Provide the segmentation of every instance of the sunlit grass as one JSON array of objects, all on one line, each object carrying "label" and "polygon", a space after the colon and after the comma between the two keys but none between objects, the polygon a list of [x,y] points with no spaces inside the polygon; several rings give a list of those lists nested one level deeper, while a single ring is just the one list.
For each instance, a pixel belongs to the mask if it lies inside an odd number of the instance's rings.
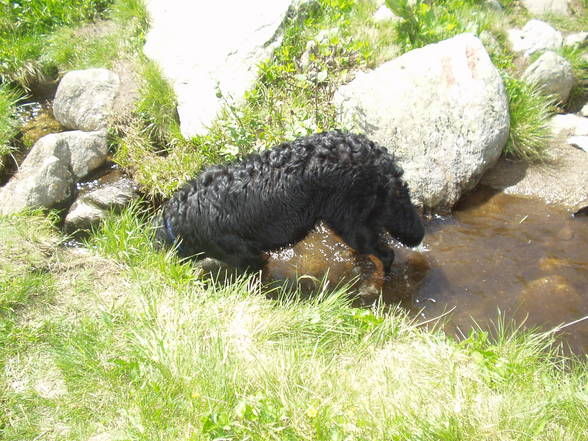
[{"label": "sunlit grass", "polygon": [[0,170],[3,168],[5,157],[16,149],[12,141],[18,130],[18,121],[15,112],[15,106],[23,97],[23,95],[15,90],[4,84],[0,84]]},{"label": "sunlit grass", "polygon": [[[335,439],[504,440],[584,440],[588,435],[588,367],[585,361],[568,359],[558,354],[552,333],[538,333],[510,327],[501,320],[494,331],[476,329],[459,343],[438,330],[428,330],[397,308],[356,309],[345,289],[319,289],[313,297],[303,299],[294,292],[275,292],[269,298],[255,276],[244,277],[231,284],[200,283],[189,269],[170,254],[153,251],[148,220],[138,207],[108,219],[88,243],[103,257],[92,253],[76,264],[78,281],[58,247],[59,236],[38,216],[0,218],[0,239],[3,254],[20,263],[7,268],[11,298],[4,298],[0,339],[4,344],[0,356],[0,433],[5,440],[34,439],[42,434],[51,439],[86,440],[94,436],[117,436],[121,439],[151,440],[156,439],[293,439],[331,440]],[[50,275],[32,271],[21,249],[32,251],[36,268],[54,267]],[[40,244],[50,245],[51,254],[34,252]]]},{"label": "sunlit grass", "polygon": [[533,161],[541,161],[547,158],[548,147],[552,137],[551,131],[549,127],[549,120],[554,112],[554,99],[544,95],[538,87],[520,80],[506,76],[505,83],[509,100],[510,124],[510,133],[504,153],[512,158]]}]

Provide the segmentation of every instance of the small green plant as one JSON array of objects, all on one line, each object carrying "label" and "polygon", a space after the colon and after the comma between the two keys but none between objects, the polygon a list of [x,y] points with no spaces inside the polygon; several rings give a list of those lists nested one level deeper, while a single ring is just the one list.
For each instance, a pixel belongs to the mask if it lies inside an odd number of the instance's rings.
[{"label": "small green plant", "polygon": [[397,25],[398,37],[405,51],[414,49],[443,40],[464,32],[480,32],[484,23],[466,13],[471,9],[477,7],[477,2],[468,0],[450,0],[435,2],[427,0],[386,0],[386,4],[396,15],[402,19]]},{"label": "small green plant", "polygon": [[575,81],[569,97],[567,107],[573,111],[575,111],[585,103],[585,97],[588,92],[588,48],[576,46],[565,46],[558,52],[569,61],[572,66]]},{"label": "small green plant", "polygon": [[510,122],[510,133],[504,153],[509,157],[516,159],[522,159],[530,161],[541,161],[547,158],[547,148],[552,136],[548,123],[554,111],[554,98],[545,95],[538,87],[507,75],[503,75],[509,100]]},{"label": "small green plant", "polygon": [[150,60],[144,59],[142,62],[142,69],[141,76],[143,83],[140,88],[140,97],[135,110],[138,116],[144,123],[146,132],[153,141],[162,146],[173,144],[173,139],[182,139],[179,129],[179,123],[176,109],[177,103],[174,90],[164,77],[160,69],[156,63]]}]

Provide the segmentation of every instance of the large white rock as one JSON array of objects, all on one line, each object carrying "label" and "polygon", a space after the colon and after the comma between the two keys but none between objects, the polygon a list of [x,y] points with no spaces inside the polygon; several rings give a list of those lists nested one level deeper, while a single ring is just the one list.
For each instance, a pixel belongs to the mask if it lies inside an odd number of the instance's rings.
[{"label": "large white rock", "polygon": [[547,51],[526,69],[523,75],[524,80],[538,85],[542,90],[548,94],[554,95],[559,102],[566,103],[574,83],[574,77],[572,65],[562,56],[552,51]]},{"label": "large white rock", "polygon": [[508,31],[507,36],[514,52],[523,54],[528,56],[538,51],[549,50],[556,50],[562,47],[563,43],[563,35],[547,23],[534,19],[528,22],[522,29],[512,29]]},{"label": "large white rock", "polygon": [[292,0],[256,0],[232,2],[217,1],[207,2],[188,0],[147,0],[146,4],[151,20],[151,26],[146,38],[144,53],[159,64],[165,77],[171,81],[177,97],[181,131],[186,138],[205,133],[225,102],[217,96],[217,86],[228,99],[240,100],[245,91],[251,87],[258,74],[257,64],[272,53],[274,40]]},{"label": "large white rock", "polygon": [[526,9],[532,14],[540,15],[548,13],[567,15],[570,13],[568,0],[522,0],[521,2]]},{"label": "large white rock", "polygon": [[108,128],[108,119],[112,111],[115,99],[119,89],[120,81],[117,75],[106,69],[86,69],[88,70],[71,71],[65,74],[58,87],[53,105],[53,112],[56,119],[65,127],[76,130],[93,131]]},{"label": "large white rock", "polygon": [[0,214],[9,214],[18,212],[26,208],[51,208],[68,200],[72,195],[74,187],[74,178],[70,170],[70,151],[65,143],[56,142],[51,134],[40,139],[34,146],[21,165],[17,173],[4,187],[0,188]]},{"label": "large white rock", "polygon": [[393,152],[402,166],[414,200],[419,205],[432,209],[449,209],[456,203],[462,194],[475,186],[484,172],[497,161],[507,140],[509,128],[508,101],[502,80],[479,39],[470,34],[463,34],[451,39],[412,51],[383,65],[371,72],[358,74],[355,80],[339,89],[333,99],[343,126],[364,133]]}]

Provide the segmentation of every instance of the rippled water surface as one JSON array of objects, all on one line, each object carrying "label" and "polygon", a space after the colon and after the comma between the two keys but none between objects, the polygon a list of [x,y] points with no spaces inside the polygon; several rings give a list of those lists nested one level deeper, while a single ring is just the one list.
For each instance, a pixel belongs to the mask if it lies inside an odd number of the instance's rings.
[{"label": "rippled water surface", "polygon": [[[448,332],[466,333],[474,323],[486,328],[498,319],[498,310],[508,320],[512,319],[531,327],[538,326],[547,329],[563,323],[568,323],[588,315],[588,217],[573,218],[564,209],[547,206],[539,201],[505,195],[482,189],[462,201],[453,214],[447,217],[435,217],[427,223],[425,241],[415,250],[398,247],[392,274],[383,287],[383,298],[390,303],[399,303],[424,319],[436,317],[452,309],[446,319]],[[268,266],[272,277],[278,279],[287,277],[288,268],[304,268],[304,272],[319,277],[329,268],[329,278],[333,283],[369,271],[370,264],[353,264],[353,253],[333,235],[320,229],[295,247],[273,255]],[[576,352],[588,353],[588,320],[566,328],[561,339]]]}]

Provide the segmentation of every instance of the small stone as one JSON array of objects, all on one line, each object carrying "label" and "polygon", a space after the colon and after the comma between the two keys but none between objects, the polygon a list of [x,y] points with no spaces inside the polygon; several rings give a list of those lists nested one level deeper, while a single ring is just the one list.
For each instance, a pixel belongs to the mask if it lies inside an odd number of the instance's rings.
[{"label": "small stone", "polygon": [[398,18],[386,5],[381,5],[374,14],[373,17],[374,21],[378,23],[387,21],[392,20],[399,20],[399,16]]},{"label": "small stone", "polygon": [[498,0],[486,0],[485,4],[490,8],[498,11],[504,10],[501,4]]},{"label": "small stone", "polygon": [[588,118],[583,117],[573,114],[565,114],[563,115],[555,115],[551,120],[549,124],[554,136],[558,136],[562,134],[568,135],[583,136],[588,135]]},{"label": "small stone", "polygon": [[65,127],[76,130],[91,131],[106,129],[108,125],[108,119],[111,114],[115,99],[119,89],[120,81],[117,75],[106,69],[88,69],[86,70],[71,71],[64,75],[58,87],[53,105],[53,112],[57,120]]},{"label": "small stone", "polygon": [[521,2],[526,9],[532,14],[541,15],[550,13],[552,14],[569,15],[570,11],[569,9],[568,0],[521,0]]},{"label": "small stone", "polygon": [[67,145],[59,140],[59,135],[51,134],[40,139],[33,147],[21,165],[18,171],[4,187],[0,188],[0,214],[8,214],[15,213],[25,208],[52,208],[66,202],[71,198],[74,187],[74,177],[70,170],[70,151]]},{"label": "small stone", "polygon": [[514,52],[519,53],[523,53],[526,57],[538,51],[549,50],[558,50],[563,45],[563,37],[561,33],[548,24],[542,21],[534,19],[529,21],[522,29],[512,29],[507,32],[509,41]]},{"label": "small stone", "polygon": [[128,178],[124,178],[111,184],[108,184],[83,194],[73,203],[65,219],[65,226],[68,231],[87,230],[96,225],[106,217],[109,211],[120,211],[138,196],[136,189],[132,182]]},{"label": "small stone", "polygon": [[565,37],[564,41],[564,45],[567,46],[576,46],[580,47],[585,46],[588,42],[588,32],[578,32],[576,33],[570,34]]},{"label": "small stone", "polygon": [[581,115],[585,117],[588,117],[588,103],[586,103],[582,108],[580,112]]}]

